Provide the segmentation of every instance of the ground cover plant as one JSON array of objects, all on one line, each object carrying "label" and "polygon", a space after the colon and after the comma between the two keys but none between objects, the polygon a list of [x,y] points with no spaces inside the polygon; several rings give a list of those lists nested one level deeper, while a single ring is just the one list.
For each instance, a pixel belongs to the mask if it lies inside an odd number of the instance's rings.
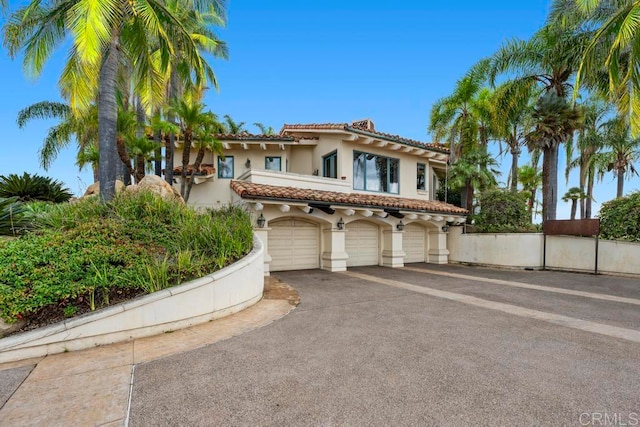
[{"label": "ground cover plant", "polygon": [[27,321],[27,329],[58,321],[64,318],[90,311],[139,295],[156,291],[212,272],[232,263],[247,254],[252,246],[252,228],[248,213],[238,207],[230,207],[217,211],[197,212],[183,204],[166,200],[146,191],[133,194],[122,193],[109,203],[100,203],[99,198],[90,198],[73,203],[51,206],[47,212],[36,217],[37,229],[18,238],[0,243],[0,310],[3,320],[10,323],[22,318]]}]

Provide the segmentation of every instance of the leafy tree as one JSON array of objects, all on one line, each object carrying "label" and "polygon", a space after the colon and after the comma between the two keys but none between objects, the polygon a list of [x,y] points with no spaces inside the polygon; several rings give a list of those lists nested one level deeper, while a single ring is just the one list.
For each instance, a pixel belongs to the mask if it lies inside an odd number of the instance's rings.
[{"label": "leafy tree", "polygon": [[635,192],[623,197],[617,198],[603,204],[600,211],[600,236],[605,239],[620,240],[624,240],[636,242],[640,242],[640,192]]},{"label": "leafy tree", "polygon": [[31,175],[25,172],[22,176],[15,174],[5,175],[0,176],[0,198],[15,198],[20,201],[43,201],[57,203],[67,202],[72,196],[70,190],[64,187],[62,182],[50,178],[37,175]]},{"label": "leafy tree", "polygon": [[526,197],[530,222],[533,223],[533,216],[535,212],[534,207],[537,201],[537,191],[542,183],[542,175],[540,170],[538,169],[537,162],[532,162],[532,165],[524,165],[519,168],[518,178],[522,186],[522,190]]},{"label": "leafy tree", "polygon": [[520,194],[498,189],[481,192],[480,199],[480,212],[475,217],[475,221],[476,229],[480,232],[520,232],[527,231],[530,224],[529,215],[524,197]]},{"label": "leafy tree", "polygon": [[575,220],[577,209],[577,204],[579,200],[583,200],[587,197],[583,190],[578,187],[571,187],[565,194],[561,199],[565,202],[571,201],[572,205],[571,206],[571,210],[570,219]]}]

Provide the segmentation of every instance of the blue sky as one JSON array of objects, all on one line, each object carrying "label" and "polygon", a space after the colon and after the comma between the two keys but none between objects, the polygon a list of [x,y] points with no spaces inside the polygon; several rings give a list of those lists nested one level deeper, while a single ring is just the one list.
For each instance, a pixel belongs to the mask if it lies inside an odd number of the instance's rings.
[{"label": "blue sky", "polygon": [[[394,2],[319,0],[298,1],[292,0],[229,0],[227,27],[219,31],[220,37],[229,44],[230,60],[212,62],[220,84],[220,92],[210,91],[204,99],[209,108],[219,115],[230,114],[236,121],[261,122],[279,130],[283,123],[314,122],[346,122],[371,117],[379,130],[425,141],[431,140],[427,130],[430,108],[436,100],[450,93],[458,79],[478,60],[493,53],[504,40],[514,37],[527,38],[543,24],[549,4],[547,0],[507,1],[439,1],[398,0]],[[38,81],[29,80],[22,72],[21,57],[12,62],[4,49],[0,56],[0,80],[5,85],[0,106],[0,123],[5,139],[0,165],[0,174],[27,172],[45,174],[64,181],[75,193],[81,193],[92,180],[90,170],[79,172],[76,167],[74,146],[64,151],[47,172],[38,167],[37,153],[50,122],[32,122],[27,129],[19,130],[15,123],[17,111],[35,102],[60,99],[56,85],[65,52],[61,51],[54,56]],[[598,203],[615,197],[615,183],[611,174],[597,185],[595,197]],[[568,218],[570,206],[559,201],[558,218]],[[640,180],[625,181],[625,193],[640,188]],[[559,179],[561,196],[567,190],[562,173]],[[507,155],[503,160],[505,181],[510,160]],[[575,174],[570,178],[569,187],[578,184]],[[564,171],[564,156],[558,170]]]}]

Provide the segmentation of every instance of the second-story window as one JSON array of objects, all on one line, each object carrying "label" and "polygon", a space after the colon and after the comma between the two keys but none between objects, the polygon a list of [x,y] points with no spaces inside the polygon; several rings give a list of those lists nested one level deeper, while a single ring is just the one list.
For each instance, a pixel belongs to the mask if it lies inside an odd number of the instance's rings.
[{"label": "second-story window", "polygon": [[265,170],[281,171],[281,157],[265,157]]},{"label": "second-story window", "polygon": [[234,156],[225,156],[224,159],[222,157],[218,157],[218,178],[229,179],[234,179]]},{"label": "second-story window", "polygon": [[399,160],[363,152],[354,151],[353,174],[353,187],[357,190],[364,190],[399,194]]},{"label": "second-story window", "polygon": [[426,190],[426,165],[421,163],[417,163],[417,190]]},{"label": "second-story window", "polygon": [[323,177],[333,178],[337,178],[337,151],[335,151],[323,157]]}]

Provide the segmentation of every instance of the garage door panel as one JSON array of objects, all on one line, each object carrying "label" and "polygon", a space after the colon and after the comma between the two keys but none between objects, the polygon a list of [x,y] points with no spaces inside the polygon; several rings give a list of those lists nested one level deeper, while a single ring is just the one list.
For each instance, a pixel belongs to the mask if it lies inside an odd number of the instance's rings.
[{"label": "garage door panel", "polygon": [[361,221],[357,221],[347,225],[346,241],[345,248],[348,255],[347,266],[349,267],[373,265],[378,265],[379,261],[379,237],[377,225]]},{"label": "garage door panel", "polygon": [[319,268],[319,257],[320,247],[318,227],[316,224],[294,219],[289,219],[270,223],[271,228],[268,239],[268,251],[272,259],[270,266],[270,271],[298,270]]},{"label": "garage door panel", "polygon": [[403,250],[405,253],[404,263],[408,263],[425,262],[425,228],[419,225],[411,224],[405,225],[405,230],[403,236]]}]

